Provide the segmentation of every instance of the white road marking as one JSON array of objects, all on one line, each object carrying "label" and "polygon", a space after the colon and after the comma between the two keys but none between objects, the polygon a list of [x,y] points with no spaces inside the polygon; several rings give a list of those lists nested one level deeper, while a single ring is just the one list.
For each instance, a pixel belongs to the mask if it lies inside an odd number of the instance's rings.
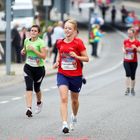
[{"label": "white road marking", "polygon": [[51,89],[56,89],[57,87],[58,86],[55,86],[51,87]]},{"label": "white road marking", "polygon": [[122,61],[116,65],[115,66],[110,68],[111,69],[107,69],[98,73],[97,73],[94,75],[87,76],[86,78],[89,79],[97,77],[108,73],[118,68],[122,65],[123,62]]},{"label": "white road marking", "polygon": [[19,100],[23,98],[21,97],[15,97],[10,100]]},{"label": "white road marking", "polygon": [[1,101],[0,104],[4,104],[10,102],[7,100],[3,101]]},{"label": "white road marking", "polygon": [[43,91],[50,91],[50,89],[46,88],[46,89],[41,90]]}]

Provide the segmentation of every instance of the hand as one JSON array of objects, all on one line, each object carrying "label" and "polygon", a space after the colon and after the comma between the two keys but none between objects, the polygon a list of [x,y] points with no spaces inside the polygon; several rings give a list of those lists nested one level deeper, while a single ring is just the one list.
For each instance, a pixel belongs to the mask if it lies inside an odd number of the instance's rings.
[{"label": "hand", "polygon": [[54,69],[58,68],[59,66],[59,62],[55,62],[57,63],[54,63],[53,68]]},{"label": "hand", "polygon": [[68,54],[72,57],[73,57],[77,58],[77,54],[75,52],[71,52]]},{"label": "hand", "polygon": [[134,45],[132,45],[133,50],[134,49],[136,49],[138,48]]},{"label": "hand", "polygon": [[28,46],[28,50],[30,50],[34,51],[34,47],[32,46]]},{"label": "hand", "polygon": [[21,55],[25,55],[26,54],[25,49],[22,49],[21,51]]},{"label": "hand", "polygon": [[124,50],[123,48],[123,53],[126,54],[127,53],[125,48]]}]

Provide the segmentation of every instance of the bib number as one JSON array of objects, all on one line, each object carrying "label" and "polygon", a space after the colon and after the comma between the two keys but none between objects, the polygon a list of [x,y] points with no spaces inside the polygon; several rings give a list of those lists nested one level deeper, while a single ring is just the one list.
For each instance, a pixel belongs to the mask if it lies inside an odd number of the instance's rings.
[{"label": "bib number", "polygon": [[125,54],[125,59],[129,60],[133,60],[134,58],[134,53],[130,52],[129,52]]},{"label": "bib number", "polygon": [[75,59],[73,58],[63,58],[61,64],[61,68],[64,70],[76,70],[77,68],[77,63]]},{"label": "bib number", "polygon": [[40,61],[38,57],[28,57],[27,59],[27,63],[34,67],[40,66],[39,65],[39,61]]}]

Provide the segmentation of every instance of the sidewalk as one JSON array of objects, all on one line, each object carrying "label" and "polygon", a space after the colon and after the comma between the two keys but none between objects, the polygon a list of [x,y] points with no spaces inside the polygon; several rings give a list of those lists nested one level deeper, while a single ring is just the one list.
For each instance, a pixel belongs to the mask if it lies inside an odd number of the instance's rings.
[{"label": "sidewalk", "polygon": [[[11,73],[10,75],[6,75],[6,65],[4,64],[0,64],[0,88],[7,88],[7,86],[16,85],[16,84],[24,81],[23,71],[24,63],[23,64],[19,64],[13,63],[15,64],[11,64]],[[46,70],[46,76],[49,76],[53,74],[56,74],[57,70],[52,68],[52,64],[48,62],[45,64]]]},{"label": "sidewalk", "polygon": [[129,1],[123,1],[122,0],[121,5],[125,5],[127,7],[136,8],[140,8],[140,0],[139,2]]}]

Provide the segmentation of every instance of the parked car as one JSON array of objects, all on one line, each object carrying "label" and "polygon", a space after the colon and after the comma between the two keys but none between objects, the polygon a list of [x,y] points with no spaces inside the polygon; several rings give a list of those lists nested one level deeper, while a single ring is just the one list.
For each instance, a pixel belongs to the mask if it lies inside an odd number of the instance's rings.
[{"label": "parked car", "polygon": [[[18,24],[19,26],[18,30],[20,30],[23,28],[21,27],[26,27],[27,29],[31,27],[33,25],[34,19],[34,10],[32,2],[32,0],[15,0],[14,5],[12,7],[13,10],[12,13],[11,30],[13,28],[15,24]],[[0,32],[5,32],[6,28],[6,21],[4,20],[5,18],[5,13],[6,12],[2,11],[0,13]]]},{"label": "parked car", "polygon": [[34,17],[34,10],[32,0],[15,0],[15,2],[13,6],[12,5],[13,11],[13,20],[11,22],[11,28],[13,28],[15,24],[18,24],[19,26],[19,30],[23,27],[29,28],[33,25]]}]

